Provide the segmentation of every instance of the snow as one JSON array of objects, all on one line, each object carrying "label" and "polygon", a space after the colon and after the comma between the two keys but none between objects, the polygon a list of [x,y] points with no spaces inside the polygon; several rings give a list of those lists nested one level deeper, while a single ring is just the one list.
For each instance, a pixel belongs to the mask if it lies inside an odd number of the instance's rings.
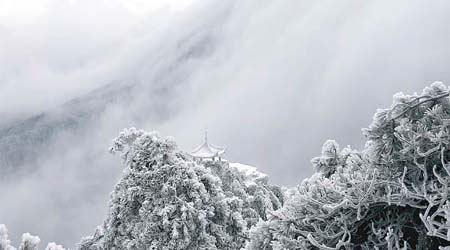
[{"label": "snow", "polygon": [[8,231],[5,225],[4,224],[0,224],[0,249],[5,250],[12,250],[16,249],[12,247],[10,245],[10,240],[8,240]]},{"label": "snow", "polygon": [[190,154],[191,156],[205,158],[218,156],[224,153],[226,149],[215,146],[214,146],[205,141],[202,145],[193,150]]},{"label": "snow", "polygon": [[38,250],[38,246],[40,242],[40,238],[38,236],[34,236],[29,233],[24,233],[22,236],[22,242],[19,248],[19,250]]},{"label": "snow", "polygon": [[231,163],[230,161],[229,166],[236,169],[241,173],[244,174],[248,179],[250,181],[245,184],[248,186],[254,184],[258,181],[260,180],[267,179],[269,175],[259,172],[256,167],[240,163]]},{"label": "snow", "polygon": [[[121,153],[127,173],[123,175],[112,193],[107,217],[100,229],[92,236],[84,238],[76,249],[80,250],[111,249],[208,249],[212,250],[225,249],[243,249],[249,237],[249,228],[268,218],[268,212],[282,207],[282,194],[267,184],[265,175],[248,165],[232,163],[233,169],[226,160],[215,161],[210,164],[203,161],[194,162],[178,149],[174,141],[157,136],[152,138],[148,132],[134,129],[125,129],[113,142],[111,153]],[[218,148],[207,143],[205,138],[205,148],[213,150]]]},{"label": "snow", "polygon": [[29,233],[24,233],[22,236],[22,241],[25,242],[29,242],[30,244],[37,245],[40,243],[40,238],[38,236],[34,236]]},{"label": "snow", "polygon": [[48,244],[46,250],[65,250],[62,245],[57,245],[56,243],[52,242]]}]

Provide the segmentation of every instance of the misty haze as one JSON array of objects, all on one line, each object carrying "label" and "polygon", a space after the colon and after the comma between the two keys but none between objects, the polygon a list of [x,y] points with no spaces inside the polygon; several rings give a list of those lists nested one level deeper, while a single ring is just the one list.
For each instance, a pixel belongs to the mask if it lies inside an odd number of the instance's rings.
[{"label": "misty haze", "polygon": [[0,0],[0,250],[22,250],[223,249],[270,250],[293,249],[450,249],[450,1],[400,1],[226,0]]}]

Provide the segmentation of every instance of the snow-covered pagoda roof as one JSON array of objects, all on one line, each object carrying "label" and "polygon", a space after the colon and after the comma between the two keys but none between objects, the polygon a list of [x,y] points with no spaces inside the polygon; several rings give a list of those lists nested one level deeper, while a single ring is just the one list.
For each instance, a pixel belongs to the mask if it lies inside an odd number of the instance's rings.
[{"label": "snow-covered pagoda roof", "polygon": [[192,157],[205,158],[209,158],[216,157],[220,156],[225,153],[225,148],[215,146],[209,143],[208,142],[207,134],[205,132],[205,139],[204,143],[193,150],[189,153]]}]

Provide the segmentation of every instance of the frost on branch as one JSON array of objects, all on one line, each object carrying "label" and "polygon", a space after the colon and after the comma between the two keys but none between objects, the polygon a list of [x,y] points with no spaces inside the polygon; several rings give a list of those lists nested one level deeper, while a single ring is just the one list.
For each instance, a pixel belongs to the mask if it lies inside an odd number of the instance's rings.
[{"label": "frost on branch", "polygon": [[441,83],[435,83],[423,90],[421,94],[408,95],[396,94],[391,108],[377,111],[370,126],[363,131],[367,141],[365,148],[360,152],[347,148],[339,152],[337,144],[331,141],[326,142],[321,156],[311,160],[317,172],[291,191],[285,204],[280,210],[273,212],[269,220],[260,222],[250,233],[251,239],[246,249],[398,249],[448,249],[450,245],[450,209],[449,200],[450,178],[450,110],[449,89]]},{"label": "frost on branch", "polygon": [[62,245],[57,245],[56,243],[52,242],[48,244],[45,250],[65,250]]},{"label": "frost on branch", "polygon": [[[38,250],[38,246],[40,242],[40,238],[38,236],[34,236],[28,233],[26,233],[22,235],[22,240],[21,244],[19,248],[21,250]],[[16,248],[12,247],[10,244],[10,240],[8,240],[8,236],[7,234],[8,232],[6,227],[4,224],[0,224],[0,250],[16,250]],[[60,245],[58,245],[54,243],[49,243],[46,249],[47,250],[66,250]]]},{"label": "frost on branch", "polygon": [[182,152],[177,150],[176,143],[170,138],[162,138],[157,132],[148,132],[131,128],[123,131],[113,142],[110,152],[121,153],[126,167],[122,177],[111,195],[108,215],[103,225],[97,228],[95,234],[82,240],[77,248],[82,250],[107,249],[237,249],[243,248],[249,237],[248,230],[260,220],[266,220],[268,212],[281,208],[283,201],[281,189],[269,185],[266,178],[258,179],[251,179],[225,162],[207,162],[200,164],[193,162]]},{"label": "frost on branch", "polygon": [[4,224],[0,224],[0,250],[15,250],[15,248],[10,245],[10,241],[8,238],[8,231],[5,225]]},{"label": "frost on branch", "polygon": [[323,145],[322,150],[322,154],[320,157],[316,157],[311,160],[311,162],[316,171],[321,173],[326,177],[330,176],[331,174],[335,172],[336,165],[337,166],[340,162],[340,155],[339,146],[336,141],[332,140],[327,140]]},{"label": "frost on branch", "polygon": [[28,233],[24,233],[22,236],[22,242],[19,248],[19,250],[38,250],[38,246],[40,242],[40,238],[36,236],[34,236]]}]

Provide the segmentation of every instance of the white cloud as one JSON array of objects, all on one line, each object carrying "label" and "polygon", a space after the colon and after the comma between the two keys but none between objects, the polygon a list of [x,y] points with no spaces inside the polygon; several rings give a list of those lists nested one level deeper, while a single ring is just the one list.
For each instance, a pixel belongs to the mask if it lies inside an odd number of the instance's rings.
[{"label": "white cloud", "polygon": [[125,7],[134,12],[140,15],[144,16],[151,12],[159,10],[163,8],[168,8],[177,11],[183,10],[195,2],[197,0],[119,0]]},{"label": "white cloud", "polygon": [[48,7],[49,0],[41,0],[37,1],[29,0],[0,0],[0,23],[5,26],[31,23],[35,20],[45,15]]},{"label": "white cloud", "polygon": [[142,1],[100,0],[96,1],[80,0],[39,0],[0,0],[0,65],[0,118],[13,117],[22,114],[30,114],[47,110],[83,93],[122,77],[128,65],[123,65],[125,58],[137,41],[145,40],[149,33],[156,32],[171,19],[172,11],[180,11],[191,4],[193,0],[177,1]]}]

